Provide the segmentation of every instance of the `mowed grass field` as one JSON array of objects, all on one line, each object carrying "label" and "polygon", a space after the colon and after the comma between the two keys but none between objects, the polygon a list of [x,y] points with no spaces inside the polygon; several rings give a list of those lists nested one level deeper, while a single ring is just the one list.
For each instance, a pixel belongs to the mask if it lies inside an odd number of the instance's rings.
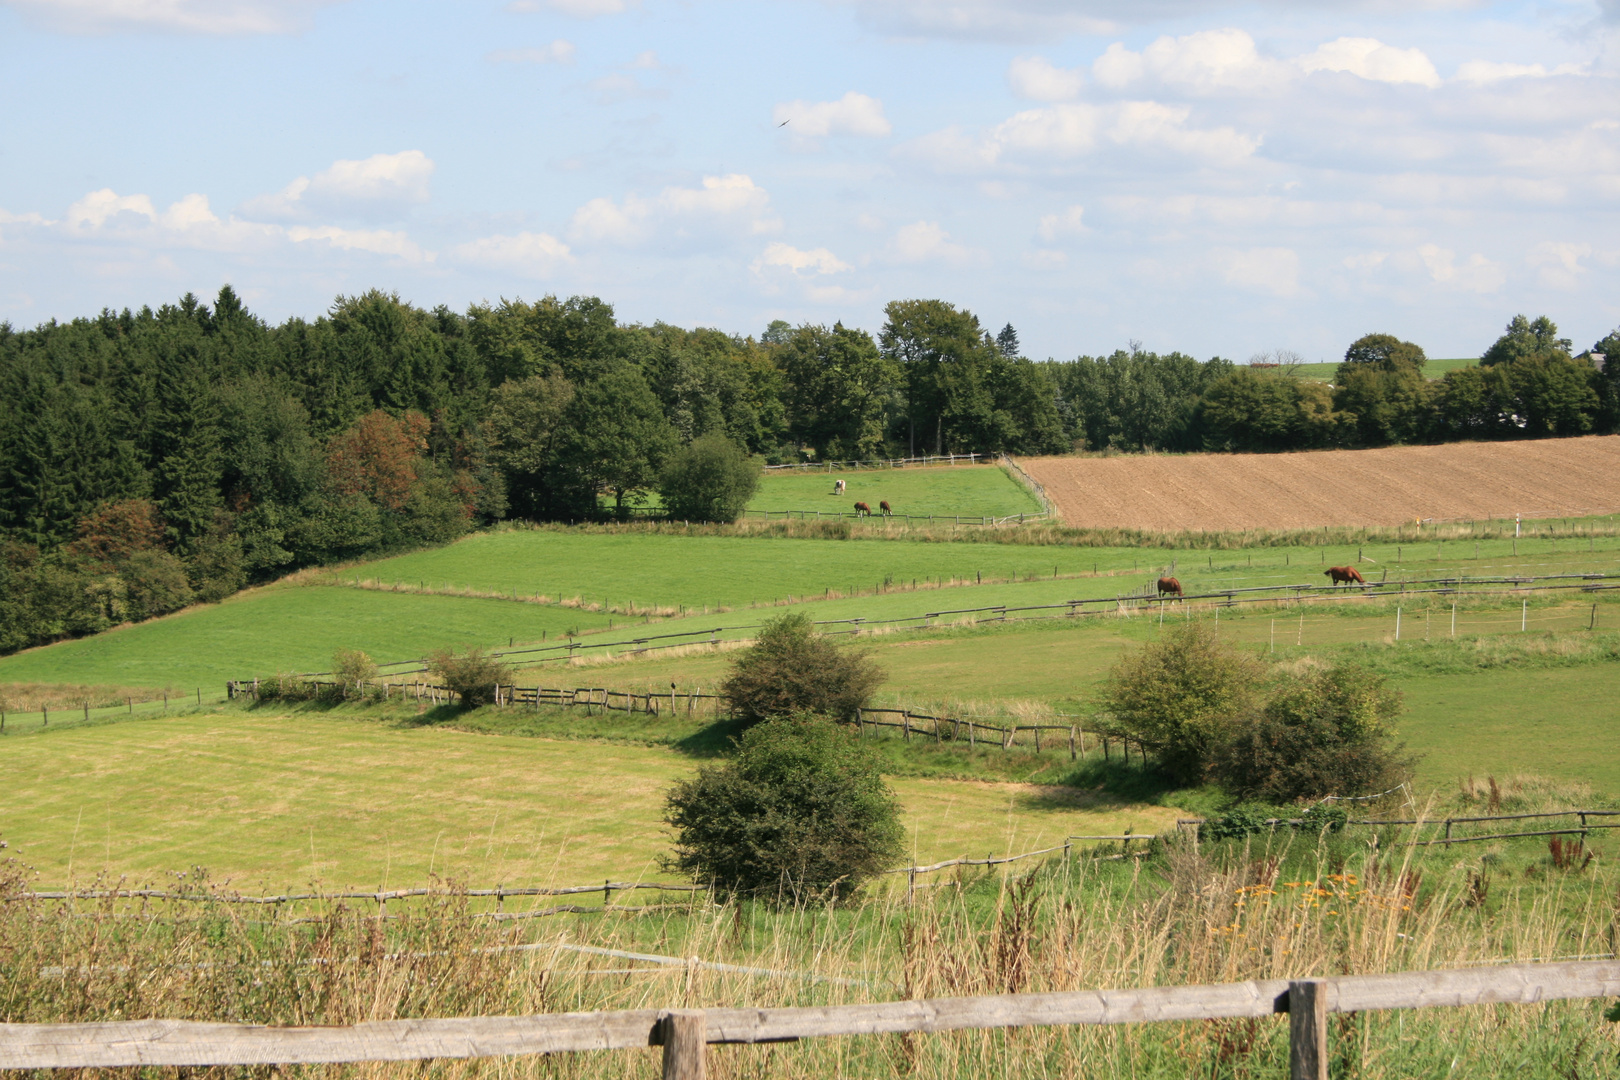
[{"label": "mowed grass field", "polygon": [[[1448,372],[1478,365],[1478,358],[1453,358],[1447,359],[1429,358],[1423,369],[1425,377],[1432,380],[1441,378]],[[1332,382],[1336,376],[1339,362],[1302,364],[1296,369],[1299,376],[1323,382]]]},{"label": "mowed grass field", "polygon": [[[663,791],[698,762],[664,748],[490,735],[309,713],[230,710],[214,715],[142,719],[114,725],[29,735],[6,742],[5,840],[16,855],[38,870],[40,883],[86,882],[101,874],[143,882],[198,866],[246,891],[320,884],[369,888],[424,882],[431,872],[478,884],[575,884],[662,876],[656,860],[669,846],[660,821]],[[1107,798],[1020,784],[896,779],[912,854],[923,860],[1047,847],[1072,833],[1154,832],[1177,813],[1165,807],[1122,806]]]},{"label": "mowed grass field", "polygon": [[134,686],[173,686],[188,692],[199,686],[218,694],[228,679],[329,670],[336,648],[361,649],[380,661],[414,657],[436,648],[504,644],[508,639],[535,640],[571,629],[608,625],[609,617],[565,608],[486,599],[388,593],[317,586],[274,586],[242,593],[216,605],[201,606],[159,619],[0,658],[0,682],[99,683]]},{"label": "mowed grass field", "polygon": [[[1023,545],[958,541],[824,540],[539,529],[478,533],[456,544],[334,572],[318,580],[375,583],[398,592],[330,585],[274,585],[146,623],[0,658],[0,683],[46,682],[219,689],[227,679],[328,670],[336,648],[360,648],[379,661],[407,660],[441,647],[548,643],[571,628],[586,641],[736,626],[722,637],[746,637],[750,627],[793,604],[818,620],[892,620],[957,609],[1058,604],[1074,599],[1104,599],[1149,588],[1161,571],[1174,571],[1189,594],[1280,584],[1322,584],[1321,567],[1358,561],[1370,580],[1620,571],[1620,536],[1463,541],[1276,547],[1213,551]],[[620,608],[636,605],[697,613],[648,623],[607,612],[493,598],[540,595]],[[438,595],[446,589],[490,595]]]},{"label": "mowed grass field", "polygon": [[[866,501],[875,511],[885,499],[896,515],[983,516],[1002,517],[1024,513],[1038,513],[1043,509],[1033,494],[998,465],[859,470],[835,472],[784,470],[767,472],[748,507],[750,511],[789,511],[837,514],[850,513],[856,501]],[[834,494],[834,481],[841,479],[847,484],[844,495]]]}]

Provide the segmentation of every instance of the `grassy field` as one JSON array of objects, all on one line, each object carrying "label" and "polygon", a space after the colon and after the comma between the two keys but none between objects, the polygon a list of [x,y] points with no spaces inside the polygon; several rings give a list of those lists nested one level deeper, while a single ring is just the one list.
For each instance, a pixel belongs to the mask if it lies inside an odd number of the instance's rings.
[{"label": "grassy field", "polygon": [[[1423,371],[1428,379],[1438,379],[1451,371],[1474,366],[1479,363],[1478,358],[1460,358],[1444,359],[1430,358],[1425,365]],[[1324,382],[1331,382],[1337,373],[1338,362],[1299,365],[1297,370],[1300,376]]]},{"label": "grassy field", "polygon": [[[1039,513],[1043,508],[1029,490],[997,465],[910,469],[856,470],[834,474],[783,470],[767,473],[747,508],[751,511],[783,511],[849,513],[855,501],[865,501],[875,510],[886,499],[896,515],[949,515],[1002,517],[1022,513]],[[846,481],[846,492],[839,496],[832,491],[835,478]]]},{"label": "grassy field", "polygon": [[[479,734],[347,715],[281,714],[260,710],[146,719],[25,736],[5,743],[8,786],[3,840],[47,882],[88,881],[100,873],[145,881],[198,866],[244,890],[298,886],[312,882],[368,888],[422,882],[431,872],[477,883],[574,884],[658,876],[657,857],[668,848],[660,821],[661,791],[698,762],[668,748]],[[1152,831],[1168,823],[1175,811],[1153,806],[1120,807],[1110,799],[1022,785],[901,778],[895,781],[913,854],[923,860],[1044,847],[1073,832]]]},{"label": "grassy field", "polygon": [[168,617],[0,658],[0,682],[114,683],[120,685],[173,686],[188,693],[198,686],[216,694],[226,681],[286,671],[328,671],[336,648],[358,648],[381,660],[401,659],[446,646],[505,644],[508,639],[537,640],[544,634],[553,637],[569,629],[607,626],[609,617],[563,608],[495,600],[387,593],[335,588],[274,586],[238,594],[217,605],[201,606]]}]

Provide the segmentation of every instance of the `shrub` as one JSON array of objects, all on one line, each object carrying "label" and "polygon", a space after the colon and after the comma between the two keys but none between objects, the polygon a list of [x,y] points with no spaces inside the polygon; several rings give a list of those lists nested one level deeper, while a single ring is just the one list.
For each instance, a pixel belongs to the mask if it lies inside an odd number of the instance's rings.
[{"label": "shrub", "polygon": [[1200,840],[1213,841],[1228,839],[1240,839],[1250,835],[1269,831],[1274,827],[1270,822],[1275,815],[1262,808],[1238,806],[1221,815],[1207,819],[1198,827]]},{"label": "shrub", "polygon": [[719,689],[733,715],[748,723],[812,713],[850,721],[886,677],[865,652],[843,648],[815,633],[812,619],[803,613],[786,615],[765,623],[754,645],[736,655],[730,675]]},{"label": "shrub", "polygon": [[1359,666],[1345,664],[1286,677],[1263,704],[1237,725],[1215,756],[1213,772],[1221,786],[1238,797],[1281,802],[1332,795],[1355,796],[1374,794],[1394,788],[1412,776],[1412,763],[1393,742],[1393,724],[1402,709],[1401,695],[1380,676]]},{"label": "shrub", "polygon": [[725,764],[702,767],[694,778],[678,781],[667,796],[665,821],[677,830],[675,852],[666,865],[726,892],[787,902],[848,897],[867,879],[893,866],[903,851],[897,801],[882,779],[875,754],[846,731],[824,718],[802,717],[762,723],[744,732],[736,756]]},{"label": "shrub", "polygon": [[676,519],[730,523],[739,518],[759,483],[759,465],[732,441],[720,435],[705,435],[674,453],[661,472],[657,488],[670,516]]},{"label": "shrub", "polygon": [[191,602],[193,595],[184,566],[173,554],[158,548],[133,551],[120,567],[118,574],[124,585],[126,611],[129,618],[138,621],[158,616],[178,609]]},{"label": "shrub", "polygon": [[448,649],[430,654],[427,661],[428,671],[442,681],[446,688],[457,695],[465,708],[493,703],[496,686],[511,683],[511,669],[496,659],[485,655],[481,648],[475,647],[460,655]]},{"label": "shrub", "polygon": [[1123,658],[1112,671],[1102,693],[1102,702],[1125,733],[1156,753],[1162,769],[1177,782],[1190,785],[1202,782],[1214,749],[1224,741],[1232,724],[1251,706],[1261,684],[1264,669],[1258,661],[1221,642],[1203,622],[1189,622],[1167,630],[1160,639]]},{"label": "shrub", "polygon": [[364,651],[340,648],[334,652],[333,673],[346,689],[351,686],[358,688],[361,684],[376,679],[378,671],[377,666]]}]

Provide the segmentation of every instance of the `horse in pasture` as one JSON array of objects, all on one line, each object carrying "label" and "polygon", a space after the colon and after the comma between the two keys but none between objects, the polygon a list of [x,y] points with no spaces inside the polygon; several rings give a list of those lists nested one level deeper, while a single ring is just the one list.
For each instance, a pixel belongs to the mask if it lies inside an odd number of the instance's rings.
[{"label": "horse in pasture", "polygon": [[1329,577],[1333,585],[1344,583],[1354,583],[1365,584],[1364,578],[1354,567],[1348,566],[1341,567],[1331,567],[1324,571],[1324,575]]},{"label": "horse in pasture", "polygon": [[835,481],[835,489],[834,494],[841,496],[845,494],[846,486],[846,481],[843,479],[839,479]]},{"label": "horse in pasture", "polygon": [[1179,597],[1184,596],[1182,587],[1177,579],[1173,577],[1160,577],[1157,582],[1158,596],[1169,594]]},{"label": "horse in pasture", "polygon": [[870,507],[866,502],[856,502],[853,506],[858,517],[863,516],[869,516],[873,513]]},{"label": "horse in pasture", "polygon": [[892,515],[892,509],[889,503],[885,500],[880,502],[880,509],[884,516],[888,516]]}]

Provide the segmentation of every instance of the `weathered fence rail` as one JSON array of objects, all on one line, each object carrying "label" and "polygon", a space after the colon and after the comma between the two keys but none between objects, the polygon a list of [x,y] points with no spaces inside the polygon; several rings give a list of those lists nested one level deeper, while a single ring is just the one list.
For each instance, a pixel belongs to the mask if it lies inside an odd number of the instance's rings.
[{"label": "weathered fence rail", "polygon": [[786,1042],[813,1038],[1036,1026],[1105,1025],[1289,1015],[1291,1080],[1326,1080],[1328,1056],[1326,1014],[1417,1008],[1540,1003],[1620,995],[1620,962],[1588,961],[1192,986],[1016,994],[784,1008],[655,1009],[522,1016],[403,1019],[336,1027],[284,1027],[161,1019],[61,1024],[0,1024],[0,1069],[23,1069],[338,1063],[543,1054],[662,1046],[664,1080],[700,1080],[705,1074],[706,1045]]}]

